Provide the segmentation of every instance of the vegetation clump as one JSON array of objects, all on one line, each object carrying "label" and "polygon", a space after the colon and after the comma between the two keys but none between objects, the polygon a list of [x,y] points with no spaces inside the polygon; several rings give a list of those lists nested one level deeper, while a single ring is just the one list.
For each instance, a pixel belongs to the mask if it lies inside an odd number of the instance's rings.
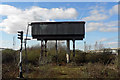
[{"label": "vegetation clump", "polygon": [[[30,71],[29,76],[30,79],[32,75],[32,78],[41,77],[41,78],[50,77],[50,76],[53,78],[75,78],[73,77],[80,78],[96,78],[105,77],[109,78],[110,77],[118,77],[117,72],[118,74],[117,65],[117,55],[110,54],[104,53],[87,53],[80,50],[76,50],[76,54],[74,58],[73,56],[73,52],[71,50],[70,53],[70,63],[67,64],[66,57],[67,50],[66,49],[64,46],[59,47],[58,50],[57,54],[56,55],[55,47],[53,47],[49,49],[47,47],[47,51],[46,56],[44,51],[42,58],[42,60],[40,55],[41,49],[41,48],[37,46],[33,46],[35,47],[27,48],[28,57],[27,55],[28,61],[28,70]],[[18,65],[19,61],[19,51],[14,50],[10,49],[4,49],[6,50],[2,50],[2,57],[3,69],[2,73],[4,73],[3,76],[4,78],[9,77],[17,77],[16,74],[17,73],[18,75],[19,69]],[[23,71],[25,75],[27,75],[25,70],[26,66],[25,61],[26,59],[25,54],[25,50],[23,50]],[[42,74],[46,74],[46,76],[42,76]],[[44,65],[40,65],[41,62]],[[73,74],[76,73],[76,75]],[[37,75],[34,75],[35,73]],[[13,71],[13,76],[12,74]],[[33,72],[34,74],[32,74]],[[12,75],[9,75],[10,74]],[[8,75],[10,76],[7,76]]]}]

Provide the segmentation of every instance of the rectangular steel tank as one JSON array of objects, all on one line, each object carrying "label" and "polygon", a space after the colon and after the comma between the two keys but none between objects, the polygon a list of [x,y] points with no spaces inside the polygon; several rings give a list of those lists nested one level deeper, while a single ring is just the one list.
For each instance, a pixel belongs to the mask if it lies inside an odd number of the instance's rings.
[{"label": "rectangular steel tank", "polygon": [[32,29],[32,36],[33,38],[37,38],[39,40],[83,40],[85,33],[85,22],[83,21],[74,21],[70,22],[33,22],[31,23]]}]

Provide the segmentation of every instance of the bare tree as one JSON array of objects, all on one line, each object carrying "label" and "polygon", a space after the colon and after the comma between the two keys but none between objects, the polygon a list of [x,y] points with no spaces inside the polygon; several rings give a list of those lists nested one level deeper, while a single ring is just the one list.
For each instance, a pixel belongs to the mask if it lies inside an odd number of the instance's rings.
[{"label": "bare tree", "polygon": [[98,50],[98,42],[96,41],[94,48],[94,50]]},{"label": "bare tree", "polygon": [[100,42],[98,46],[100,51],[102,49],[104,48],[104,45]]},{"label": "bare tree", "polygon": [[84,41],[84,52],[86,52],[86,47],[87,49],[86,42],[86,41]]},{"label": "bare tree", "polygon": [[89,45],[89,49],[90,51],[92,46],[90,45]]}]

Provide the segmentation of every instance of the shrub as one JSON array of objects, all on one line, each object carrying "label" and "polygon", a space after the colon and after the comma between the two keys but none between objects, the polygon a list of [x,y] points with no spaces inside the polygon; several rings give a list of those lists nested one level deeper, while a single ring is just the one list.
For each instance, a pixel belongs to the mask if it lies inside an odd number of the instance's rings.
[{"label": "shrub", "polygon": [[86,62],[89,63],[87,62],[92,62],[93,63],[98,62],[99,58],[98,60],[98,54],[91,54],[87,53],[85,59],[86,57]]},{"label": "shrub", "polygon": [[75,56],[75,61],[78,65],[80,63],[85,63],[87,61],[85,59],[86,53],[81,53],[77,52]]},{"label": "shrub", "polygon": [[17,51],[10,49],[4,49],[6,50],[2,50],[2,63],[12,63],[16,61],[17,59]]},{"label": "shrub", "polygon": [[[93,63],[97,63],[97,62],[105,64],[109,64],[110,63],[115,59],[115,55],[106,53],[85,53],[79,50],[77,50],[74,52],[76,53],[74,58],[73,56],[73,52],[71,50],[70,52],[70,62],[73,62],[77,64],[85,63],[89,63],[89,62]],[[53,63],[66,64],[67,60],[66,62],[66,53],[67,53],[66,49],[62,48],[60,48],[59,47],[58,52],[56,55],[56,51],[54,46],[52,49],[51,47],[51,49],[47,51],[47,57],[43,56],[43,60],[41,60],[44,64],[49,63]],[[34,46],[35,47],[27,48],[28,58],[28,63],[30,63],[34,65],[39,65],[40,51],[41,53],[40,47]],[[19,59],[19,56],[17,56],[17,51],[15,51],[11,49],[7,49],[2,51],[3,55],[3,63],[6,63],[16,61],[16,59]],[[23,50],[23,64],[25,60],[25,50]]]},{"label": "shrub", "polygon": [[[35,49],[31,50],[27,50],[28,56],[28,62],[34,65],[37,65],[39,60],[40,54],[40,50],[38,49],[33,50]],[[25,61],[25,55],[24,57],[25,53],[23,53],[23,61]]]},{"label": "shrub", "polygon": [[66,63],[67,62],[66,57],[66,52],[65,51],[58,54],[58,63]]},{"label": "shrub", "polygon": [[96,53],[92,54],[87,53],[86,58],[86,62],[90,62],[94,63],[99,62],[104,64],[108,64],[112,62],[111,61],[115,59],[115,55],[111,54],[100,53]]},{"label": "shrub", "polygon": [[109,64],[110,63],[115,59],[115,55],[111,54],[107,54],[101,53],[103,54],[99,54],[98,59],[99,57],[99,62],[103,63],[104,64]]},{"label": "shrub", "polygon": [[62,63],[66,63],[66,52],[65,51],[61,51],[56,54],[57,53],[55,53],[51,55],[52,61],[52,62],[61,64]]}]

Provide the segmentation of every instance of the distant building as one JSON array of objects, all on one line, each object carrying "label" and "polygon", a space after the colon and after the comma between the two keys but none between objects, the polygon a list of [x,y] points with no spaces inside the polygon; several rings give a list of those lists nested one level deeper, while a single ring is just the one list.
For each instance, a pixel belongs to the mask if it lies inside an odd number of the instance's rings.
[{"label": "distant building", "polygon": [[106,49],[96,50],[89,50],[86,52],[97,53],[102,53],[103,52],[113,54],[118,55],[118,50],[120,50],[120,48],[104,48]]},{"label": "distant building", "polygon": [[111,48],[112,52],[112,54],[114,54],[118,55],[118,50],[120,50],[120,48]]},{"label": "distant building", "polygon": [[0,51],[4,50],[6,48],[0,48]]}]

